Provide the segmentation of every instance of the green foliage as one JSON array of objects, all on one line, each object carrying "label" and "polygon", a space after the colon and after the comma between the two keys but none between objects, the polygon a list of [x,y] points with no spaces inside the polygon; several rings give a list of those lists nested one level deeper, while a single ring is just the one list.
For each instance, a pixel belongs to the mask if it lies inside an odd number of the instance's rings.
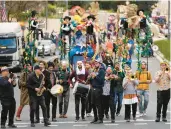
[{"label": "green foliage", "polygon": [[160,41],[156,41],[153,43],[159,47],[159,51],[163,54],[166,59],[170,61],[170,41],[168,40],[158,40]]}]

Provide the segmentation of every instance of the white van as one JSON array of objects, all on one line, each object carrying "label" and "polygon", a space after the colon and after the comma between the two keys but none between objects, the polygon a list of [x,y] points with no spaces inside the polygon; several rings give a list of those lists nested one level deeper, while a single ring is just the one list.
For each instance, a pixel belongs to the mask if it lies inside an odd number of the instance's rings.
[{"label": "white van", "polygon": [[16,22],[9,23],[7,22],[3,22],[5,23],[0,23],[0,66],[6,66],[10,69],[19,68],[19,70],[22,66],[22,39],[21,41],[22,36],[22,32],[20,24]]}]

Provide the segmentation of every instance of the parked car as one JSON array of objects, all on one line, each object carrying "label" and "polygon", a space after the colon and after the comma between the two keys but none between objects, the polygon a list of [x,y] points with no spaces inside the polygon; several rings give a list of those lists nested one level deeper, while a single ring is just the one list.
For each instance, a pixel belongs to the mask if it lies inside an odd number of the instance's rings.
[{"label": "parked car", "polygon": [[39,40],[38,50],[38,54],[41,55],[43,54],[43,45],[44,47],[44,55],[51,55],[51,56],[56,54],[56,45],[50,40],[41,40],[40,42]]}]

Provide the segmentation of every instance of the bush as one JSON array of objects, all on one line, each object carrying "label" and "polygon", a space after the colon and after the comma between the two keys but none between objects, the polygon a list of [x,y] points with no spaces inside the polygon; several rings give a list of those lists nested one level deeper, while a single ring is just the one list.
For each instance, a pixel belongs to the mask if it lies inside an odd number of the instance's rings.
[{"label": "bush", "polygon": [[166,59],[170,61],[170,41],[168,40],[158,40],[160,41],[156,41],[153,43],[159,47],[159,51],[163,54]]}]

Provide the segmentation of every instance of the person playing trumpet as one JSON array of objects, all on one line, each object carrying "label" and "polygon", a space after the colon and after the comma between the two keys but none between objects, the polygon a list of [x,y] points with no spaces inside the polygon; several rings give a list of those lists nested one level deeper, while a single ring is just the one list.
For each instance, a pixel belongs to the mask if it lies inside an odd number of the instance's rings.
[{"label": "person playing trumpet", "polygon": [[170,100],[170,82],[171,76],[170,72],[169,67],[168,67],[166,62],[161,62],[160,64],[160,68],[162,68],[158,71],[157,72],[155,77],[155,81],[158,85],[157,96],[157,107],[156,120],[154,121],[159,122],[160,122],[161,111],[162,109],[162,120],[163,122],[167,122],[166,115],[167,117],[167,107]]},{"label": "person playing trumpet", "polygon": [[128,122],[130,122],[131,107],[132,105],[133,119],[134,120],[136,120],[136,113],[138,100],[137,96],[136,87],[139,83],[137,79],[136,79],[132,73],[132,70],[131,69],[127,71],[126,76],[123,80],[123,86],[124,92],[123,103],[125,106],[125,120]]}]

